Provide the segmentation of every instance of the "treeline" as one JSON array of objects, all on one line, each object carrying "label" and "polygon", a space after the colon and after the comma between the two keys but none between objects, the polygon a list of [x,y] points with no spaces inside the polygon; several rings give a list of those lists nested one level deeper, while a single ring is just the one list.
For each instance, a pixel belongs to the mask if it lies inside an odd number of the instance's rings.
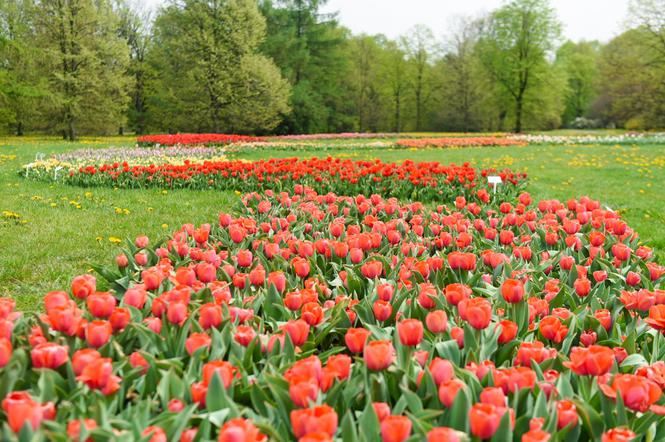
[{"label": "treeline", "polygon": [[434,31],[419,25],[395,41],[380,35],[354,35],[338,23],[334,14],[321,14],[322,0],[172,0],[152,15],[123,0],[0,0],[0,124],[6,133],[57,133],[70,140],[81,134],[172,132],[295,133],[355,131],[516,131],[565,127],[622,127],[630,129],[665,128],[665,0],[632,0],[627,30],[607,43],[565,41],[551,3],[546,0],[513,0],[483,17],[460,17]]}]

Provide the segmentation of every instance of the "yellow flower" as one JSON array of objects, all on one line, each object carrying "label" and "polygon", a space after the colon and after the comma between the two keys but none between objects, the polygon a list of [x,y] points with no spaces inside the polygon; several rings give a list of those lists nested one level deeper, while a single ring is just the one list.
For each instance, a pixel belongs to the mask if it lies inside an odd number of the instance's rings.
[{"label": "yellow flower", "polygon": [[116,237],[110,236],[108,239],[111,243],[116,244],[118,244],[122,242],[122,240],[121,239]]},{"label": "yellow flower", "polygon": [[168,224],[164,223],[160,226],[164,229],[168,229],[169,225],[168,227]]},{"label": "yellow flower", "polygon": [[53,202],[50,204],[50,206],[55,208],[56,206],[57,208],[57,203]]}]

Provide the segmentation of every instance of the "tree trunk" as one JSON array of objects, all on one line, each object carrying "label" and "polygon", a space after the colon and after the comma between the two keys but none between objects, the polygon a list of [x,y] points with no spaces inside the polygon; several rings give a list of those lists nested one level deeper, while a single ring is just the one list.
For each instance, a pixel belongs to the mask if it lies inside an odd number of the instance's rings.
[{"label": "tree trunk", "polygon": [[22,121],[18,121],[16,131],[16,135],[19,136],[23,136],[24,134],[24,128],[23,123]]},{"label": "tree trunk", "polygon": [[69,118],[67,124],[68,124],[67,129],[67,138],[70,142],[75,140],[75,134],[74,123],[73,119]]},{"label": "tree trunk", "polygon": [[400,133],[401,131],[401,100],[399,92],[396,94],[395,105],[395,127],[396,133]]},{"label": "tree trunk", "polygon": [[517,133],[521,133],[522,131],[522,120],[523,102],[523,98],[520,96],[516,98],[515,122],[515,132]]}]

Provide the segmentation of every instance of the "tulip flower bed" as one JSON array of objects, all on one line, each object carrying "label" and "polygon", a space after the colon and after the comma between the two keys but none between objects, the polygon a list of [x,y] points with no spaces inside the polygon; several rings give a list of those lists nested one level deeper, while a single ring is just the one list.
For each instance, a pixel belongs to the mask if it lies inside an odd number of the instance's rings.
[{"label": "tulip flower bed", "polygon": [[500,194],[513,195],[525,182],[526,175],[508,170],[496,171],[489,169],[478,171],[468,164],[458,165],[446,165],[436,162],[416,163],[408,160],[401,163],[384,163],[379,160],[369,161],[356,161],[333,158],[300,160],[296,158],[285,158],[251,162],[242,160],[230,161],[207,161],[196,163],[131,166],[126,163],[106,164],[102,166],[87,166],[63,172],[59,175],[40,173],[33,167],[31,177],[37,179],[54,180],[80,186],[104,186],[122,188],[140,188],[153,187],[233,190],[247,192],[259,189],[268,189],[293,191],[296,186],[307,185],[320,192],[330,191],[345,194],[368,192],[429,201],[453,198],[460,193],[470,198],[488,198],[486,175],[497,174],[503,178],[504,185],[500,186]]},{"label": "tulip flower bed", "polygon": [[468,201],[462,196],[431,209],[418,202],[404,203],[374,195],[350,197],[299,188],[296,194],[266,192],[245,194],[236,215],[221,213],[214,224],[184,225],[166,241],[153,244],[146,236],[129,243],[111,267],[96,267],[100,280],[89,274],[77,276],[66,290],[49,292],[43,297],[44,313],[31,319],[14,310],[14,300],[0,300],[0,396],[2,400],[2,440],[32,440],[33,432],[49,440],[72,440],[231,441],[446,441],[491,439],[497,441],[628,441],[648,434],[647,441],[665,438],[665,361],[665,313],[664,268],[653,262],[651,252],[617,214],[588,199],[533,202],[527,193]]},{"label": "tulip flower bed", "polygon": [[260,141],[261,137],[227,134],[175,134],[147,135],[137,137],[137,142],[141,145],[151,146],[159,144],[160,145],[223,145],[241,142],[253,142]]},{"label": "tulip flower bed", "polygon": [[463,147],[496,146],[526,146],[529,142],[510,137],[505,137],[491,136],[489,137],[456,137],[434,138],[406,139],[401,139],[396,142],[398,147],[417,148],[440,148]]}]

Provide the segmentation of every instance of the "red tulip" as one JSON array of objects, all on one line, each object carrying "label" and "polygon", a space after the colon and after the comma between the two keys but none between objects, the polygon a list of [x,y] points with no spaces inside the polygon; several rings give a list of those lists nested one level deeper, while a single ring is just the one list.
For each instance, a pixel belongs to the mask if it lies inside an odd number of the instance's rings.
[{"label": "red tulip", "polygon": [[428,330],[434,333],[442,333],[446,331],[448,324],[447,313],[443,310],[435,310],[428,313],[426,317],[426,323]]},{"label": "red tulip", "polygon": [[229,388],[234,378],[239,378],[240,374],[237,368],[227,361],[216,360],[206,363],[203,367],[202,371],[203,375],[203,383],[207,388],[216,372],[219,376],[225,388]]},{"label": "red tulip", "polygon": [[129,358],[130,365],[134,368],[140,367],[143,374],[147,373],[148,369],[150,368],[150,364],[140,352],[134,351]]},{"label": "red tulip", "polygon": [[352,353],[359,353],[363,352],[366,342],[370,334],[369,330],[362,328],[350,328],[346,330],[345,338],[345,342],[347,346]]},{"label": "red tulip", "polygon": [[585,375],[600,376],[609,372],[614,363],[615,355],[612,349],[604,346],[596,345],[592,345],[586,348],[578,347],[573,347],[570,352],[570,361],[563,364],[572,370],[575,374],[583,376]]},{"label": "red tulip", "polygon": [[101,354],[97,350],[93,349],[86,348],[86,349],[77,350],[72,357],[72,365],[74,372],[77,376],[81,374],[86,366],[91,363],[97,359],[101,358]]},{"label": "red tulip", "polygon": [[445,427],[435,427],[427,433],[427,442],[461,442],[460,434],[455,430],[451,428]]},{"label": "red tulip", "polygon": [[300,438],[310,433],[324,433],[331,437],[336,433],[338,425],[338,417],[335,411],[329,405],[325,405],[291,411],[290,418],[293,431],[296,438]]},{"label": "red tulip", "polygon": [[68,347],[49,342],[46,343],[43,343],[36,346],[32,349],[31,354],[32,363],[34,368],[44,368],[55,369],[66,363],[69,358],[68,355]]},{"label": "red tulip", "polygon": [[113,332],[110,322],[103,320],[95,320],[88,323],[85,328],[85,335],[88,345],[98,348],[106,344],[109,340]]},{"label": "red tulip", "polygon": [[626,407],[635,411],[644,412],[661,397],[662,392],[658,384],[646,378],[630,374],[616,374],[611,385],[599,384],[599,386],[605,395],[611,398],[616,398],[617,393],[621,394],[622,399]]},{"label": "red tulip", "polygon": [[397,330],[401,344],[407,346],[417,346],[422,340],[424,331],[422,322],[417,319],[406,319],[397,323]]},{"label": "red tulip", "polygon": [[469,414],[469,421],[471,432],[473,435],[481,439],[489,439],[495,434],[499,427],[501,420],[507,409],[503,407],[497,407],[491,404],[477,403],[471,406]]},{"label": "red tulip", "polygon": [[373,312],[377,320],[382,322],[387,320],[391,317],[392,313],[392,306],[389,302],[378,300],[373,303]]},{"label": "red tulip", "polygon": [[577,425],[579,418],[577,412],[576,407],[574,403],[568,400],[561,400],[556,402],[557,416],[557,428],[562,429],[565,427],[570,425],[571,428]]},{"label": "red tulip", "polygon": [[372,341],[366,344],[364,348],[364,360],[368,368],[373,371],[380,371],[389,367],[395,359],[395,351],[391,341],[387,340],[378,340],[376,341]]},{"label": "red tulip", "polygon": [[[75,442],[81,442],[81,434],[82,426],[88,433],[96,428],[97,428],[97,423],[92,419],[79,419],[75,420],[70,420],[67,425],[67,434],[70,439]],[[85,441],[88,442],[92,442],[91,437]]]},{"label": "red tulip", "polygon": [[389,416],[381,421],[380,429],[383,442],[402,442],[409,438],[412,428],[412,423],[408,417],[404,416]]},{"label": "red tulip", "polygon": [[250,420],[241,418],[235,418],[226,422],[222,427],[219,434],[218,442],[262,442],[267,440],[267,438]]},{"label": "red tulip", "polygon": [[439,398],[444,407],[450,408],[453,404],[460,390],[464,388],[466,385],[464,382],[458,379],[452,379],[447,381],[440,384],[438,391]]},{"label": "red tulip", "polygon": [[292,260],[292,265],[297,276],[301,278],[305,278],[309,275],[310,271],[310,265],[308,259],[297,257]]},{"label": "red tulip", "polygon": [[295,346],[302,346],[306,342],[309,335],[310,325],[305,321],[301,319],[296,320],[289,320],[283,327],[286,332]]},{"label": "red tulip", "polygon": [[240,325],[236,327],[236,332],[234,335],[234,340],[243,346],[247,347],[253,340],[256,336],[256,331],[250,326]]},{"label": "red tulip", "polygon": [[0,368],[4,367],[8,363],[11,358],[13,351],[12,345],[10,340],[4,337],[0,337]]},{"label": "red tulip", "polygon": [[77,380],[84,382],[90,389],[97,389],[106,395],[112,394],[120,388],[120,378],[112,374],[113,368],[111,358],[97,358],[85,366],[82,371],[81,375],[77,376]]},{"label": "red tulip", "polygon": [[467,320],[472,327],[476,329],[485,329],[491,321],[492,311],[491,305],[487,299],[483,298],[471,298],[466,303],[466,316]]},{"label": "red tulip", "polygon": [[124,330],[131,320],[131,313],[129,309],[124,308],[120,307],[116,307],[111,314],[109,318],[113,331],[115,332]]},{"label": "red tulip", "polygon": [[211,338],[205,333],[193,333],[185,340],[185,347],[187,351],[190,356],[198,349],[204,347],[209,347],[211,344]]},{"label": "red tulip", "polygon": [[505,319],[507,320],[503,320],[496,325],[501,328],[501,332],[498,338],[498,344],[504,344],[512,341],[516,338],[518,330],[518,326],[515,322]]},{"label": "red tulip", "polygon": [[214,303],[207,303],[203,304],[199,310],[199,323],[204,330],[211,328],[216,328],[220,326],[222,322],[222,310],[221,306]]},{"label": "red tulip", "polygon": [[431,360],[429,367],[429,370],[432,376],[434,381],[437,386],[452,379],[454,375],[454,369],[452,364],[450,361],[437,357],[436,357]]},{"label": "red tulip", "polygon": [[49,420],[55,418],[55,409],[53,403],[39,404],[33,399],[28,392],[21,391],[11,392],[2,400],[2,408],[5,413],[9,427],[14,433],[19,433],[24,424],[28,423],[33,431],[37,429],[43,420],[47,419]]},{"label": "red tulip", "polygon": [[506,279],[503,283],[501,287],[501,293],[503,297],[507,302],[512,303],[519,303],[523,298],[525,293],[525,289],[523,284],[520,280],[512,279]]},{"label": "red tulip", "polygon": [[631,442],[637,438],[637,434],[627,428],[618,427],[609,430],[602,434],[601,439],[602,442]]},{"label": "red tulip", "polygon": [[85,299],[96,291],[96,280],[94,276],[88,274],[84,274],[76,277],[72,280],[72,294],[77,298],[81,299]]}]

